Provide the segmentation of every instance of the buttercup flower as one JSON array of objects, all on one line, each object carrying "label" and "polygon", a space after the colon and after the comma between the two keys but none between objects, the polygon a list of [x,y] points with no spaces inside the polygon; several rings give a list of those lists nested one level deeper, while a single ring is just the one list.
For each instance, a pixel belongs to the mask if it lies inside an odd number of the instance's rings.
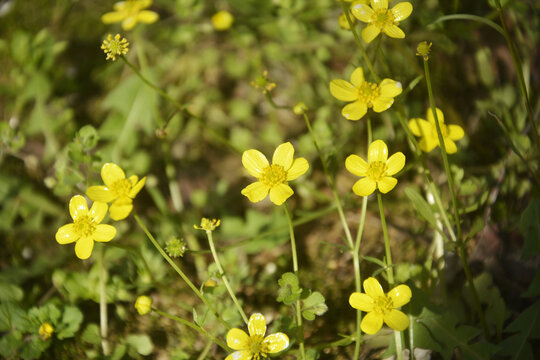
[{"label": "buttercup flower", "polygon": [[117,165],[113,163],[107,163],[102,166],[101,175],[105,186],[92,186],[88,188],[86,193],[92,201],[113,202],[109,210],[111,218],[116,221],[124,219],[129,215],[133,208],[132,201],[145,184],[146,176],[139,181],[137,176],[133,175],[126,179],[124,171]]},{"label": "buttercup flower", "polygon": [[150,297],[146,296],[142,295],[144,296],[139,296],[136,300],[134,307],[140,315],[144,315],[148,314],[151,310],[152,300]]},{"label": "buttercup flower", "polygon": [[231,13],[227,12],[229,11],[222,10],[212,16],[211,21],[214,28],[219,31],[224,31],[230,28],[234,22],[234,18]]},{"label": "buttercup flower", "polygon": [[416,55],[418,56],[422,56],[424,61],[430,60],[429,59],[429,55],[431,51],[431,49],[432,43],[430,42],[428,43],[427,41],[423,41],[418,44],[417,49]]},{"label": "buttercup flower", "polygon": [[[420,136],[419,146],[421,150],[428,152],[432,151],[435,147],[440,146],[435,120],[432,110],[428,108],[427,113],[427,121],[420,118],[414,118],[409,121],[408,125],[412,133],[416,136]],[[446,125],[444,122],[444,117],[443,113],[440,109],[436,108],[437,116],[446,151],[449,154],[453,154],[457,152],[457,147],[454,141],[456,141],[464,137],[464,129],[457,125]]]},{"label": "buttercup flower", "polygon": [[401,83],[387,78],[381,81],[379,85],[365,81],[362,68],[356,68],[351,75],[351,83],[341,79],[335,79],[330,82],[330,92],[336,98],[343,101],[353,101],[342,109],[342,115],[349,120],[359,120],[364,116],[369,108],[373,108],[374,111],[379,113],[388,109],[394,102],[393,98],[402,93],[402,87]]},{"label": "buttercup flower", "polygon": [[54,327],[48,322],[44,322],[39,328],[38,333],[43,341],[45,341],[51,337],[54,332]]},{"label": "buttercup flower", "polygon": [[293,159],[294,153],[293,145],[289,142],[277,146],[273,156],[271,166],[264,154],[254,149],[248,150],[243,153],[242,162],[244,166],[250,174],[258,179],[258,181],[249,185],[240,192],[252,202],[258,202],[262,200],[269,194],[270,199],[274,204],[279,205],[283,204],[294,192],[287,182],[295,179],[304,174],[309,169],[309,164],[305,158],[301,158]]},{"label": "buttercup flower", "polygon": [[126,0],[115,3],[113,7],[115,11],[106,13],[101,18],[103,23],[107,24],[119,22],[122,22],[122,28],[125,30],[130,30],[134,28],[138,22],[149,24],[153,23],[158,20],[159,16],[155,11],[143,10],[147,8],[152,4],[152,0]]},{"label": "buttercup flower", "polygon": [[261,90],[263,94],[269,93],[271,91],[276,87],[276,83],[270,81],[268,77],[268,71],[264,70],[261,76],[258,76],[255,80],[250,82],[250,85],[256,89],[260,89]]},{"label": "buttercup flower", "polygon": [[377,189],[382,193],[386,193],[393,189],[397,183],[397,179],[391,176],[401,171],[405,164],[405,155],[399,151],[388,158],[388,152],[387,145],[381,140],[376,140],[370,144],[368,151],[368,162],[366,162],[360,157],[354,154],[347,157],[345,164],[348,171],[362,178],[353,185],[353,192],[360,196],[367,196],[373,193]]},{"label": "buttercup flower", "polygon": [[264,316],[258,313],[254,313],[250,318],[248,324],[249,335],[242,330],[237,328],[233,328],[228,332],[226,337],[227,341],[227,346],[236,351],[227,356],[225,360],[258,360],[262,357],[266,357],[268,354],[277,353],[287,348],[289,344],[289,339],[287,335],[280,332],[269,335],[265,337],[266,329],[266,324]]},{"label": "buttercup flower", "polygon": [[359,20],[368,24],[361,34],[363,39],[368,43],[372,41],[382,32],[393,38],[404,38],[405,34],[398,26],[400,22],[407,18],[412,12],[413,8],[411,3],[407,2],[401,2],[395,5],[392,9],[388,9],[388,0],[371,0],[371,6],[365,4],[364,1],[358,1],[352,4],[351,9],[352,14]]},{"label": "buttercup flower", "polygon": [[194,225],[193,224],[194,229],[208,231],[213,231],[218,227],[219,227],[221,223],[221,219],[212,219],[212,220],[203,217],[201,220],[200,226]]},{"label": "buttercup flower", "polygon": [[116,34],[114,39],[110,33],[105,41],[104,40],[101,46],[107,56],[106,60],[112,59],[112,61],[115,61],[117,55],[123,55],[127,53],[129,49],[128,48],[129,44],[126,38],[122,38],[120,34]]},{"label": "buttercup flower", "polygon": [[403,331],[409,326],[409,318],[402,312],[396,309],[406,304],[410,301],[412,294],[410,288],[406,285],[399,285],[384,295],[382,287],[375,278],[371,277],[364,281],[363,285],[365,293],[353,292],[349,298],[349,302],[352,307],[359,310],[367,312],[361,323],[361,329],[367,334],[375,334],[382,328],[383,321],[394,330]]},{"label": "buttercup flower", "polygon": [[86,199],[80,195],[73,196],[69,203],[69,210],[74,223],[65,225],[59,228],[55,236],[57,242],[63,245],[75,242],[75,252],[77,257],[81,259],[86,259],[90,257],[94,245],[94,241],[103,242],[109,242],[116,234],[116,227],[105,224],[100,224],[107,212],[107,204],[97,201],[94,202],[90,210],[88,210]]}]

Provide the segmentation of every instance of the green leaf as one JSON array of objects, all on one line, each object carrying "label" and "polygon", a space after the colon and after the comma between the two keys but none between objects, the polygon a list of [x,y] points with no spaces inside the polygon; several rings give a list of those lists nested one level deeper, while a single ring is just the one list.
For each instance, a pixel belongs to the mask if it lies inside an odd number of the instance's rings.
[{"label": "green leaf", "polygon": [[431,207],[427,202],[413,187],[408,187],[404,190],[406,195],[413,204],[414,207],[421,217],[429,223],[433,228],[437,227],[435,218],[434,213]]},{"label": "green leaf", "polygon": [[81,311],[77,307],[73,306],[66,306],[63,313],[62,322],[63,328],[58,332],[57,337],[61,339],[73,337],[75,333],[79,330],[80,325],[83,319],[83,315]]},{"label": "green leaf", "polygon": [[97,344],[101,343],[100,330],[98,325],[94,323],[90,323],[85,329],[82,334],[82,340],[85,342],[92,344]]},{"label": "green leaf", "polygon": [[512,359],[532,359],[532,349],[529,340],[540,338],[540,301],[537,301],[532,305],[521,313],[504,331],[506,333],[518,333],[504,340],[501,344],[501,350],[496,354],[503,356],[512,356]]},{"label": "green leaf", "polygon": [[325,303],[325,299],[323,295],[319,292],[315,291],[302,301],[302,315],[305,319],[310,320],[314,320],[316,316],[320,316],[324,314],[328,309],[327,305]]},{"label": "green leaf", "polygon": [[21,288],[13,284],[7,282],[1,281],[0,282],[0,301],[19,301],[22,299],[24,294]]},{"label": "green leaf", "polygon": [[302,292],[302,290],[299,286],[299,281],[295,274],[288,272],[283,274],[281,278],[278,282],[279,286],[277,301],[282,302],[286,305],[290,305],[294,303],[299,300]]},{"label": "green leaf", "polygon": [[540,254],[540,199],[533,198],[523,213],[520,220],[519,228],[525,239],[522,254],[522,258],[528,258]]},{"label": "green leaf", "polygon": [[127,344],[136,349],[139,354],[145,356],[150,355],[153,349],[153,344],[149,336],[145,334],[131,334],[127,336],[126,341]]}]

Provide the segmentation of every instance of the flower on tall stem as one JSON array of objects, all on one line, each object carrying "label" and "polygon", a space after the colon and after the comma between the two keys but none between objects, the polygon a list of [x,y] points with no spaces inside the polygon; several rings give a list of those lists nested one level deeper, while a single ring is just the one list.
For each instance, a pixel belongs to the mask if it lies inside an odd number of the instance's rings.
[{"label": "flower on tall stem", "polygon": [[108,24],[113,23],[122,22],[122,28],[125,30],[132,30],[139,22],[149,24],[156,22],[160,16],[156,12],[145,9],[152,5],[152,0],[126,0],[115,3],[113,7],[115,11],[106,13],[101,17],[103,23]]},{"label": "flower on tall stem", "polygon": [[408,303],[412,296],[410,288],[406,285],[398,285],[386,294],[384,294],[382,287],[375,278],[371,277],[364,281],[363,285],[365,293],[354,292],[350,295],[349,302],[352,307],[359,310],[367,312],[361,323],[361,330],[370,335],[377,333],[381,328],[384,321],[391,329],[402,331],[408,327],[409,321],[407,315],[397,309]]},{"label": "flower on tall stem", "polygon": [[252,176],[256,177],[258,181],[247,186],[240,192],[244,195],[252,202],[258,202],[262,200],[269,194],[270,199],[274,204],[279,205],[283,204],[294,192],[287,182],[297,178],[305,173],[309,167],[308,161],[304,158],[300,158],[294,159],[294,146],[289,142],[281,144],[277,147],[273,155],[271,166],[264,154],[257,150],[253,149],[248,150],[243,153],[242,160],[243,165]]},{"label": "flower on tall stem", "polygon": [[394,97],[402,93],[402,84],[394,80],[387,78],[383,79],[379,85],[365,81],[363,69],[358,66],[351,75],[350,82],[340,79],[335,79],[330,82],[330,91],[333,96],[339,100],[352,102],[342,108],[342,115],[349,120],[359,120],[366,114],[368,109],[371,108],[376,112],[380,113],[390,108],[394,101]]},{"label": "flower on tall stem", "polygon": [[[420,136],[419,146],[422,151],[427,152],[432,151],[435,147],[440,146],[435,120],[435,118],[431,109],[431,108],[427,110],[427,121],[420,118],[414,118],[409,121],[408,125],[412,133],[416,136]],[[457,148],[455,141],[459,140],[464,137],[464,129],[458,125],[446,125],[444,122],[444,114],[440,109],[436,108],[436,112],[439,125],[443,139],[446,151],[449,154],[453,154],[457,152]]]},{"label": "flower on tall stem", "polygon": [[129,48],[128,49],[129,43],[126,38],[122,38],[120,34],[116,34],[114,39],[110,33],[105,41],[104,40],[101,46],[107,56],[106,59],[107,60],[111,59],[112,61],[116,61],[116,56],[120,55],[124,55],[128,52]]},{"label": "flower on tall stem", "polygon": [[406,19],[412,13],[413,7],[411,3],[407,2],[401,2],[397,4],[392,8],[388,10],[388,0],[371,0],[371,6],[365,4],[364,1],[358,1],[352,4],[351,9],[352,14],[359,20],[368,24],[363,30],[361,34],[363,39],[368,43],[372,41],[382,32],[388,36],[394,38],[404,38],[405,34],[398,26],[400,22]]},{"label": "flower on tall stem", "polygon": [[94,241],[103,242],[109,242],[116,234],[116,229],[114,226],[101,223],[107,212],[107,205],[103,202],[95,201],[89,211],[86,199],[80,195],[73,196],[69,203],[69,210],[74,223],[65,225],[59,228],[55,236],[57,242],[62,245],[76,242],[75,247],[76,256],[81,259],[86,259],[90,257],[94,246]]},{"label": "flower on tall stem", "polygon": [[248,324],[249,335],[241,329],[233,328],[228,331],[226,338],[227,342],[227,346],[236,351],[227,356],[225,360],[257,360],[270,354],[277,353],[286,349],[289,345],[289,337],[284,333],[280,332],[269,335],[265,337],[266,329],[266,324],[264,316],[259,313],[251,314]]},{"label": "flower on tall stem", "polygon": [[397,183],[397,179],[391,176],[399,172],[404,167],[406,158],[404,154],[399,151],[388,158],[388,149],[386,144],[381,140],[376,140],[370,144],[368,151],[368,163],[360,157],[354,154],[347,157],[345,164],[348,171],[362,178],[353,185],[353,192],[360,196],[367,196],[373,193],[377,189],[382,193],[386,193],[393,189]]}]

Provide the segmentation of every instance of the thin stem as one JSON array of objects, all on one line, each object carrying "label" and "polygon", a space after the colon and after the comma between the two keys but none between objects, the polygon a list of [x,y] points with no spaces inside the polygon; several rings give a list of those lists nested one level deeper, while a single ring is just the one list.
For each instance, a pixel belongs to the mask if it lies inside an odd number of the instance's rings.
[{"label": "thin stem", "polygon": [[[288,222],[290,235],[292,256],[293,264],[293,269],[294,273],[298,278],[298,264],[296,246],[294,231],[292,219],[289,211],[285,203],[284,208]],[[295,309],[296,307],[296,320],[298,328],[299,345],[299,349],[301,354],[301,358],[304,360],[306,359],[304,344],[304,335],[302,319],[301,308],[301,301],[297,299]]]},{"label": "thin stem", "polygon": [[386,265],[386,269],[389,286],[393,287],[394,283],[394,279],[392,258],[387,227],[386,222],[383,205],[381,192],[377,191],[377,196],[379,211],[383,233],[384,240],[386,261],[385,260]]},{"label": "thin stem", "polygon": [[213,238],[211,230],[205,230],[208,239],[211,251],[215,262],[218,268],[221,277],[224,283],[229,294],[246,325],[248,324],[248,319],[233,291],[223,268],[221,264],[217,253],[214,245]]},{"label": "thin stem", "polygon": [[219,314],[215,309],[201,293],[198,289],[189,279],[184,273],[168,255],[159,244],[144,224],[136,214],[133,215],[135,219],[141,228],[145,233],[154,246],[171,266],[186,283],[191,289],[201,300],[210,310],[223,325],[228,329],[232,328]]},{"label": "thin stem", "polygon": [[104,356],[108,356],[110,353],[110,349],[109,344],[107,339],[108,333],[108,320],[107,309],[106,288],[106,284],[107,274],[104,263],[104,246],[100,244],[98,252],[99,279],[100,301],[100,332],[102,349]]}]

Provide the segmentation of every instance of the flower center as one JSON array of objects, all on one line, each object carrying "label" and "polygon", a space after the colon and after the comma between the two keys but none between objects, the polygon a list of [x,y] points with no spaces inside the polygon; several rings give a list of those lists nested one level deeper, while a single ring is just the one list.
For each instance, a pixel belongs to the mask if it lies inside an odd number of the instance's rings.
[{"label": "flower center", "polygon": [[85,215],[77,218],[74,222],[75,233],[76,233],[81,237],[88,237],[92,235],[94,233],[96,226],[93,222],[93,219],[89,217],[91,216]]},{"label": "flower center", "polygon": [[253,356],[249,359],[255,360],[259,360],[261,356],[266,357],[268,349],[267,350],[267,346],[263,341],[263,336],[259,335],[252,335],[251,337],[250,335],[249,346],[249,350],[251,356]]},{"label": "flower center", "polygon": [[371,18],[371,22],[376,26],[382,29],[386,26],[389,26],[394,24],[394,16],[390,10],[386,9],[378,9],[380,10],[375,10],[374,13]]},{"label": "flower center", "polygon": [[367,177],[374,181],[380,181],[384,177],[386,173],[387,167],[385,162],[377,161],[373,162],[371,162],[367,171]]},{"label": "flower center", "polygon": [[379,314],[384,315],[391,311],[393,308],[393,302],[391,298],[385,295],[381,296],[379,296],[374,302],[374,311]]},{"label": "flower center", "polygon": [[377,84],[367,82],[363,82],[358,88],[357,86],[357,94],[359,99],[363,102],[365,102],[368,107],[372,107],[373,106],[373,102],[378,96],[379,98],[379,89],[377,85]]},{"label": "flower center", "polygon": [[259,180],[261,182],[269,187],[273,187],[277,185],[285,182],[287,177],[287,173],[284,168],[280,165],[273,164],[265,168]]},{"label": "flower center", "polygon": [[131,182],[127,179],[122,179],[115,182],[110,186],[110,190],[119,197],[127,197],[132,187]]}]

